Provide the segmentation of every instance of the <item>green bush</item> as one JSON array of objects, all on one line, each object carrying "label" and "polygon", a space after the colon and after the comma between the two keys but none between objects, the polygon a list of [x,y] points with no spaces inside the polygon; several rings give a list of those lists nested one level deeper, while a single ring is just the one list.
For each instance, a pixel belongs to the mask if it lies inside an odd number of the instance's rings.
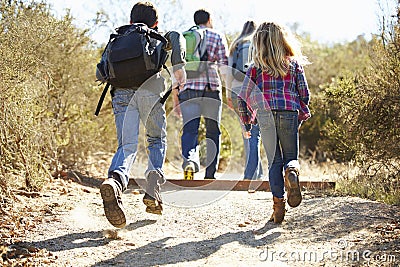
[{"label": "green bush", "polygon": [[307,154],[316,154],[318,157],[312,160],[322,161],[326,160],[329,155],[325,150],[320,148],[318,144],[320,140],[325,138],[323,134],[324,127],[330,127],[331,118],[336,113],[335,106],[330,105],[330,100],[324,93],[325,89],[333,82],[350,73],[355,75],[366,69],[370,62],[368,55],[368,51],[369,43],[361,36],[355,40],[349,43],[329,45],[312,41],[306,36],[302,38],[304,54],[308,57],[312,64],[305,67],[307,79],[311,93],[311,99],[310,108],[312,115],[311,119],[304,123],[300,130],[300,134],[302,150],[308,152]]},{"label": "green bush", "polygon": [[107,137],[112,124],[111,116],[104,116],[97,120],[93,120],[93,113],[99,94],[94,75],[94,66],[99,57],[97,50],[93,48],[84,30],[80,30],[73,26],[73,19],[67,14],[60,20],[54,18],[45,4],[33,2],[29,4],[18,1],[0,1],[0,55],[2,59],[0,63],[1,88],[0,103],[1,112],[0,137],[0,178],[3,192],[17,181],[17,185],[30,189],[40,189],[49,178],[63,168],[72,167],[84,167],[87,156],[99,149],[110,150],[111,141]]},{"label": "green bush", "polygon": [[333,157],[348,160],[353,160],[360,170],[355,180],[349,182],[345,182],[343,187],[351,191],[357,192],[362,196],[394,203],[400,204],[398,196],[399,191],[400,159],[400,97],[399,93],[400,83],[400,46],[400,33],[398,21],[389,26],[382,35],[373,39],[370,44],[371,66],[358,74],[349,73],[333,82],[325,91],[326,101],[331,109],[330,118],[323,128],[324,138],[320,142],[321,147],[330,152]]}]

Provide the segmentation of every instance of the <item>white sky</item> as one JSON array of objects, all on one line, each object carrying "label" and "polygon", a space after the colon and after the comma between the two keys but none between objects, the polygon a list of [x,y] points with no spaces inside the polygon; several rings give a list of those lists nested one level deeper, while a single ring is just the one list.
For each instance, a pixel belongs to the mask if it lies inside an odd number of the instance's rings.
[{"label": "white sky", "polygon": [[[222,32],[237,32],[241,30],[243,23],[250,18],[258,23],[265,21],[275,21],[287,26],[298,23],[298,32],[309,32],[312,39],[324,43],[330,43],[356,40],[358,35],[364,35],[367,39],[374,33],[379,33],[381,14],[390,15],[395,14],[396,0],[298,0],[176,0],[177,4],[172,5],[171,1],[155,0],[153,2],[159,9],[160,30],[175,30],[182,31],[193,25],[193,14],[197,9],[205,8],[212,13],[214,24],[214,28]],[[131,8],[137,1],[115,0],[104,1],[92,0],[71,0],[67,1],[53,0],[47,0],[53,7],[56,14],[61,15],[65,13],[65,8],[69,8],[79,24],[87,28],[96,16],[96,12],[102,9],[110,15],[108,26],[94,32],[92,37],[100,43],[106,42],[112,29],[128,22]],[[119,3],[110,6],[110,2]]]}]

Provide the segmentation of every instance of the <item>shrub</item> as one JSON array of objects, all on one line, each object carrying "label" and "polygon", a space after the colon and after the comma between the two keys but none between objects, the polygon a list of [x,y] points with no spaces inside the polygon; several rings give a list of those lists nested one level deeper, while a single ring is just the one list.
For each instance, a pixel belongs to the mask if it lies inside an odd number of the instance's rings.
[{"label": "shrub", "polygon": [[399,94],[400,82],[400,42],[399,19],[388,27],[386,32],[372,40],[370,53],[371,63],[369,68],[357,75],[350,73],[332,83],[325,91],[326,100],[335,112],[331,112],[331,118],[324,128],[325,139],[320,142],[322,147],[330,151],[333,156],[348,160],[354,160],[360,170],[359,174],[353,182],[344,184],[350,190],[355,190],[364,196],[400,204],[398,196],[399,189],[400,159],[400,120],[400,98]]},{"label": "shrub", "polygon": [[91,47],[91,43],[84,30],[78,30],[73,24],[73,19],[67,14],[60,20],[54,18],[45,4],[33,2],[29,4],[18,1],[0,1],[0,55],[2,59],[0,63],[1,88],[0,103],[1,112],[0,137],[0,179],[4,190],[16,181],[21,186],[31,189],[40,189],[50,176],[64,167],[83,167],[87,156],[98,149],[109,149],[110,142],[105,133],[109,131],[111,115],[95,121],[91,119],[99,93],[94,80],[94,66],[99,56],[96,50]]}]

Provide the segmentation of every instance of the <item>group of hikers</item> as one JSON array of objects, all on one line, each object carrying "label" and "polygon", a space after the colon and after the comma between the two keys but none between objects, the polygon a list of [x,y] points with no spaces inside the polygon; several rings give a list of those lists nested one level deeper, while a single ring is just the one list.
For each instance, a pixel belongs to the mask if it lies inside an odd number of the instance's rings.
[{"label": "group of hikers", "polygon": [[[246,154],[246,164],[243,179],[253,180],[263,177],[259,148],[261,139],[267,156],[269,182],[273,198],[273,211],[270,221],[281,223],[284,219],[286,201],[290,207],[296,207],[303,201],[299,181],[299,126],[311,116],[308,108],[310,95],[303,67],[308,61],[302,54],[296,39],[285,28],[274,22],[263,22],[258,26],[252,21],[247,21],[239,35],[228,48],[225,37],[213,29],[213,21],[208,10],[200,9],[193,14],[196,28],[203,35],[205,55],[200,55],[202,61],[206,61],[206,69],[195,75],[190,71],[190,63],[184,34],[176,31],[170,31],[163,35],[167,41],[165,48],[169,51],[172,68],[172,94],[175,113],[182,118],[183,124],[181,139],[182,170],[185,179],[192,179],[194,174],[200,170],[198,134],[201,118],[204,117],[207,145],[207,156],[204,179],[215,179],[220,151],[222,102],[222,85],[227,88],[227,102],[229,107],[239,115]],[[134,86],[116,86],[112,84],[111,93],[118,143],[118,147],[108,171],[108,178],[99,186],[106,218],[114,227],[123,228],[127,224],[121,197],[128,185],[130,169],[135,160],[137,153],[140,120],[144,123],[147,142],[148,166],[145,175],[144,195],[143,200],[147,213],[162,214],[161,185],[166,182],[163,167],[166,151],[166,116],[164,101],[160,101],[160,96],[166,91],[164,78],[160,73],[165,62],[161,62],[150,79],[133,82]],[[125,35],[138,31],[153,38],[164,39],[158,37],[158,12],[151,2],[138,2],[133,6],[130,16],[130,26],[117,29],[118,34]],[[249,59],[245,72],[236,75],[237,54],[240,46],[248,49],[245,56]],[[102,61],[114,62],[117,56],[103,56]]]}]

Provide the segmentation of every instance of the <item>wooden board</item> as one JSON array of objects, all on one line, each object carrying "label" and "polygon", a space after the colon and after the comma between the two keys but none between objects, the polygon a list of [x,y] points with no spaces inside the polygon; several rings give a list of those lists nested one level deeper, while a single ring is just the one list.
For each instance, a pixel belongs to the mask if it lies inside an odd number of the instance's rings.
[{"label": "wooden board", "polygon": [[[181,189],[190,190],[220,190],[245,191],[249,190],[266,191],[270,191],[269,181],[259,181],[237,180],[198,180],[168,179],[166,183],[162,185],[163,190]],[[299,185],[303,188],[310,189],[335,189],[335,182],[324,182],[306,181],[302,181]],[[143,187],[146,181],[142,178],[138,178],[136,179],[130,179],[129,187],[136,188]]]}]

